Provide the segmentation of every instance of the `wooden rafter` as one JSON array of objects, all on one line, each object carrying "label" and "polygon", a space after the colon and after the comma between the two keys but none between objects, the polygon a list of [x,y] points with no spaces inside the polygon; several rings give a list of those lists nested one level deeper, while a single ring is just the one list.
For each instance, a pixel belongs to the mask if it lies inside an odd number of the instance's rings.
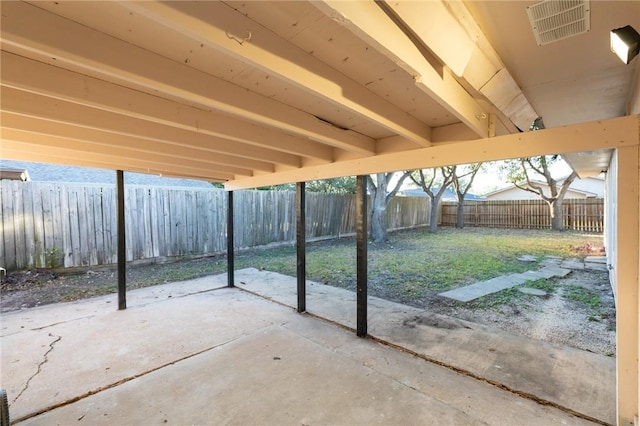
[{"label": "wooden rafter", "polygon": [[488,137],[488,113],[480,105],[450,74],[448,70],[438,71],[430,64],[406,35],[394,25],[385,13],[373,2],[339,1],[327,0],[313,3],[317,8],[347,28],[355,35],[368,43],[386,56],[390,58],[407,72],[413,75],[417,86],[428,94],[473,130],[480,137]]},{"label": "wooden rafter", "polygon": [[[266,70],[271,74],[289,82],[311,94],[329,101],[342,108],[350,111],[422,146],[430,146],[430,128],[367,89],[313,56],[290,44],[242,14],[222,3],[175,3],[169,4],[154,2],[128,2],[123,4],[128,8],[226,54],[238,58],[254,67]],[[229,27],[242,28],[258,42],[239,43],[224,30]],[[364,145],[360,144],[365,153],[374,149],[373,144]]]},{"label": "wooden rafter", "polygon": [[37,7],[21,2],[3,3],[2,41],[4,50],[49,63],[54,62],[74,71],[159,94],[163,96],[205,106],[311,139],[337,148],[374,154],[375,141],[369,137],[328,125],[310,114],[245,89],[180,63],[48,12]]},{"label": "wooden rafter", "polygon": [[333,159],[332,148],[317,143],[274,130],[268,127],[255,125],[250,122],[214,112],[205,110],[148,94],[128,88],[6,52],[2,52],[1,61],[2,86],[20,89],[79,104],[179,128],[269,149],[329,162]]},{"label": "wooden rafter", "polygon": [[86,151],[80,151],[59,147],[43,150],[41,145],[27,143],[23,141],[14,141],[3,138],[2,145],[2,152],[4,157],[20,160],[98,168],[115,170],[126,169],[133,172],[172,176],[197,176],[201,179],[216,181],[227,181],[235,178],[233,174],[220,172],[193,167],[183,167],[170,164],[153,162],[142,159],[129,158],[125,159],[113,155],[97,154],[86,155]]}]

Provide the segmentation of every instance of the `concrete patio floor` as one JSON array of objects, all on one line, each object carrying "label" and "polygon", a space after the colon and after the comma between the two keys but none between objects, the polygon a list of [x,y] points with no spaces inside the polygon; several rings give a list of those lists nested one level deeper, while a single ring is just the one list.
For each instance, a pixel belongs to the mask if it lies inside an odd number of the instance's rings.
[{"label": "concrete patio floor", "polygon": [[[615,362],[609,358],[569,348],[555,347],[473,324],[434,315],[370,297],[369,330],[373,336],[409,350],[405,351],[372,340],[357,338],[352,331],[309,315],[301,315],[281,304],[295,304],[295,278],[249,269],[235,272],[238,289],[224,288],[225,274],[128,292],[128,310],[117,312],[115,295],[3,314],[1,318],[1,386],[8,390],[11,417],[21,425],[82,424],[278,424],[470,424],[567,425],[591,423],[562,409],[519,396],[524,393],[608,423],[615,420]],[[351,327],[355,325],[355,294],[342,290],[308,282],[308,308],[311,313]],[[246,292],[242,287],[280,302],[276,303]],[[487,382],[502,383],[509,391]]]}]

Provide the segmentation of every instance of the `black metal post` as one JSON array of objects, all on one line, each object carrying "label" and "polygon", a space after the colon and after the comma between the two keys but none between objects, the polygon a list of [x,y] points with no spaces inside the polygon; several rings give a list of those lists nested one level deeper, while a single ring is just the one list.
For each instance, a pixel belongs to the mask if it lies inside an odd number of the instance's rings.
[{"label": "black metal post", "polygon": [[367,208],[366,177],[361,175],[357,177],[356,200],[356,232],[357,254],[357,326],[356,328],[358,337],[367,337]]},{"label": "black metal post", "polygon": [[233,191],[228,191],[228,196],[227,227],[227,267],[228,283],[228,287],[234,287],[234,212]]},{"label": "black metal post", "polygon": [[125,209],[124,176],[122,170],[118,170],[116,174],[116,193],[117,215],[117,239],[118,243],[117,256],[118,284],[118,309],[122,310],[126,309],[126,250],[125,227]]},{"label": "black metal post", "polygon": [[306,312],[306,235],[305,206],[306,202],[305,187],[305,182],[298,182],[296,186],[296,224],[297,272],[297,312]]}]

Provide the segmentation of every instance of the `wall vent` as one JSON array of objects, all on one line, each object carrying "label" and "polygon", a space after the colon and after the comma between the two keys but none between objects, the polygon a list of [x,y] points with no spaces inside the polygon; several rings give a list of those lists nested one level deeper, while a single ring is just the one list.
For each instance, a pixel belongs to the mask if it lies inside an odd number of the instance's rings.
[{"label": "wall vent", "polygon": [[532,27],[537,43],[541,46],[589,31],[590,27],[590,9],[589,0],[546,0],[526,8],[528,17]]}]

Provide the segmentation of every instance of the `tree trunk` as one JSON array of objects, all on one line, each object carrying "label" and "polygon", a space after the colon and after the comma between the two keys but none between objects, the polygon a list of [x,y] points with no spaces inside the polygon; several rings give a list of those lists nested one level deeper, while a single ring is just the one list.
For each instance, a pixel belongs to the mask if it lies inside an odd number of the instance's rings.
[{"label": "tree trunk", "polygon": [[557,199],[550,203],[551,216],[552,220],[552,230],[560,231],[564,231],[562,208],[563,204],[561,199]]},{"label": "tree trunk", "polygon": [[456,228],[461,229],[465,228],[464,227],[464,203],[459,201],[457,205],[456,216]]},{"label": "tree trunk", "polygon": [[371,191],[372,202],[371,221],[371,236],[374,242],[383,242],[388,239],[386,221],[386,184],[381,188],[379,182],[377,191]]},{"label": "tree trunk", "polygon": [[435,200],[431,200],[429,230],[432,234],[437,232],[438,224],[438,204]]}]

